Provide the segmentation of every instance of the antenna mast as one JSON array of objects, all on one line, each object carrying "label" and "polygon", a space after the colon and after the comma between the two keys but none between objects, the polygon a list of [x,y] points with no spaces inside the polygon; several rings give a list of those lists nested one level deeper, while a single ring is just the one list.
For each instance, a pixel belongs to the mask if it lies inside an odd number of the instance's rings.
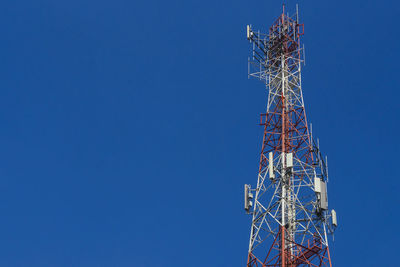
[{"label": "antenna mast", "polygon": [[308,127],[303,99],[301,83],[301,69],[304,49],[300,44],[300,39],[304,32],[304,25],[299,23],[298,7],[294,16],[286,15],[284,5],[282,14],[278,17],[266,33],[255,32],[247,25],[247,38],[252,44],[252,56],[249,60],[249,76],[259,79],[265,83],[268,91],[268,100],[265,114],[261,114],[261,121],[264,131],[257,183],[256,189],[251,189],[251,185],[245,185],[245,210],[252,215],[252,222],[248,254],[247,266],[277,266],[282,267],[305,266],[332,266],[328,246],[327,233],[332,233],[337,226],[336,211],[328,212],[327,185],[327,166],[318,146],[314,143]]}]

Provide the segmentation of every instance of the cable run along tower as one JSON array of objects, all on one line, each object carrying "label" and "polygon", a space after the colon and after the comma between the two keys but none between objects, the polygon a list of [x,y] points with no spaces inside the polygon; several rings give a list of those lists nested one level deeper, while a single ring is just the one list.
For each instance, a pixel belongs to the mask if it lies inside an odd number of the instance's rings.
[{"label": "cable run along tower", "polygon": [[300,44],[300,38],[304,33],[304,25],[299,23],[298,11],[292,16],[286,13],[283,5],[283,11],[266,33],[257,32],[247,25],[247,38],[252,45],[252,54],[249,60],[249,76],[259,79],[265,83],[268,91],[266,113],[261,115],[261,121],[264,131],[256,188],[245,184],[245,209],[252,217],[247,265],[260,267],[269,266],[291,267],[298,266],[332,266],[329,251],[327,235],[333,232],[337,225],[336,211],[328,209],[328,198],[327,193],[328,171],[327,160],[323,158],[319,148],[319,142],[314,141],[307,122],[301,84],[301,67],[304,60],[304,50]]}]

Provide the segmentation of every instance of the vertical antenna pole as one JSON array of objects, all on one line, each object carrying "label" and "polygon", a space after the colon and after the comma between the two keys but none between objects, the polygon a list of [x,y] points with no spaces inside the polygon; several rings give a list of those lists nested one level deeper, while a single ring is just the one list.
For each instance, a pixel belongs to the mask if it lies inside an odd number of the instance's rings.
[{"label": "vertical antenna pole", "polygon": [[[286,194],[286,169],[285,171],[286,163],[286,149],[285,145],[286,141],[286,131],[285,126],[286,122],[285,105],[285,93],[286,95],[285,88],[285,57],[283,52],[281,55],[281,81],[282,91],[281,95],[282,107],[282,112],[281,116],[282,124],[282,133],[281,131],[282,137],[282,171],[281,184],[282,188],[281,205],[282,210],[281,211],[281,252],[281,260],[282,258],[281,266],[286,267],[286,261],[285,252],[286,248],[285,239],[285,212],[286,200],[285,202]],[[284,24],[284,6],[283,4],[282,23],[282,28]]]},{"label": "vertical antenna pole", "polygon": [[326,172],[327,182],[329,182],[328,167],[328,157],[327,156],[325,157],[326,161]]},{"label": "vertical antenna pole", "polygon": [[250,60],[248,56],[248,80],[250,77]]}]

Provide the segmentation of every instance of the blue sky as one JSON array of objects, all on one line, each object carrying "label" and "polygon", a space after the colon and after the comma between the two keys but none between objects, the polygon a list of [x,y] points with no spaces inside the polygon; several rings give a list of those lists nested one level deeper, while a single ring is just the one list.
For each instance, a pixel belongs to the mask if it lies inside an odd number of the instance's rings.
[{"label": "blue sky", "polygon": [[[90,1],[29,1],[2,1],[0,12],[0,266],[245,266],[251,220],[243,211],[243,183],[256,183],[262,130],[258,125],[260,113],[265,112],[266,94],[263,83],[247,79],[247,58],[250,48],[245,36],[245,25],[252,24],[255,29],[266,29],[281,12],[281,1],[159,1],[140,0]],[[313,123],[314,136],[320,138],[321,148],[329,158],[329,205],[337,210],[339,224],[331,250],[334,266],[397,266],[392,259],[397,252],[399,193],[398,173],[399,87],[398,71],[400,34],[397,17],[400,12],[398,1],[338,1],[300,1],[300,16],[305,25],[306,65],[303,72],[303,90],[308,120]],[[296,2],[287,0],[287,9],[294,11]]]}]

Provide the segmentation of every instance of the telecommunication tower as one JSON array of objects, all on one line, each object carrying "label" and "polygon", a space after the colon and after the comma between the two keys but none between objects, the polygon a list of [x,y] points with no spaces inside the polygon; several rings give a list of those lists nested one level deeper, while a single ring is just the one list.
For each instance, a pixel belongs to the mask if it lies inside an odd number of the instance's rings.
[{"label": "telecommunication tower", "polygon": [[298,7],[294,15],[285,14],[285,6],[283,11],[266,33],[253,31],[251,26],[247,25],[247,38],[252,45],[252,54],[249,60],[249,76],[257,78],[265,82],[268,92],[268,100],[265,114],[261,114],[261,121],[264,131],[257,183],[255,188],[245,184],[245,209],[252,217],[247,266],[278,266],[282,267],[305,266],[332,266],[329,251],[327,235],[333,233],[337,225],[336,211],[328,209],[327,185],[328,181],[328,166],[319,149],[319,142],[312,139],[312,131],[307,122],[301,84],[301,67],[304,60],[304,49],[300,44],[300,38],[304,33],[304,25],[299,23]]}]

